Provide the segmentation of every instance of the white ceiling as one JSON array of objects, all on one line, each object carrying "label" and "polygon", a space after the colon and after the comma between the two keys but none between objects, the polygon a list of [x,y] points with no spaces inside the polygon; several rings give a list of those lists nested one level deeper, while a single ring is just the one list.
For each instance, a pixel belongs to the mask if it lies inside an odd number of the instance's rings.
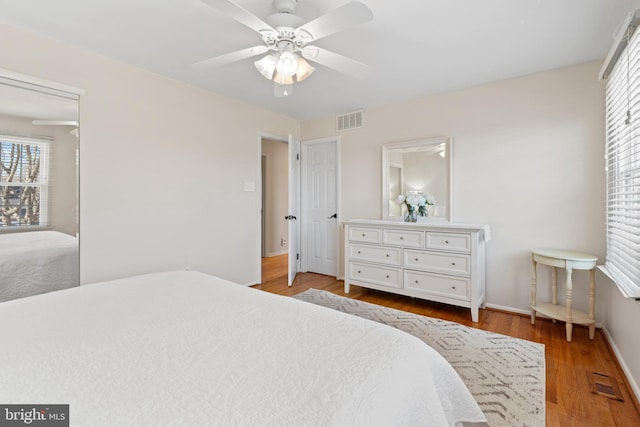
[{"label": "white ceiling", "polygon": [[[207,58],[262,43],[258,34],[197,0],[0,0],[0,21],[52,37],[181,81],[206,88],[298,119],[317,118],[396,102],[604,58],[611,45],[615,29],[636,0],[361,0],[373,11],[374,19],[370,22],[319,40],[317,45],[371,65],[374,73],[365,80],[357,80],[319,65],[313,75],[303,82],[295,85],[293,95],[287,98],[274,98],[272,84],[257,73],[252,63],[257,57],[205,72],[195,72],[190,64]],[[344,0],[298,0],[297,15],[308,21],[348,2]],[[275,12],[271,0],[234,0],[238,4],[262,18]]]}]

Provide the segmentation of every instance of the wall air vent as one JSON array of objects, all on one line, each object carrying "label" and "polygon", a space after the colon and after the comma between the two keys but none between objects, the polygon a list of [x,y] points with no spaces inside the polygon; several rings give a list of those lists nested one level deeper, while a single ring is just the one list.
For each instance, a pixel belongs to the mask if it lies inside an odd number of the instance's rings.
[{"label": "wall air vent", "polygon": [[337,116],[336,118],[337,130],[339,132],[352,129],[361,128],[363,127],[364,115],[364,109],[356,111]]}]

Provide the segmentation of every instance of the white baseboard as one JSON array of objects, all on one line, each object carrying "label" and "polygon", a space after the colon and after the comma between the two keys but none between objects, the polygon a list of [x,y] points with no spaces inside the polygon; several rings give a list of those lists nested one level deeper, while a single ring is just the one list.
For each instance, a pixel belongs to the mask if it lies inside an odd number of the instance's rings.
[{"label": "white baseboard", "polygon": [[272,257],[287,254],[288,252],[288,250],[284,250],[284,251],[269,253],[265,256],[268,257]]},{"label": "white baseboard", "polygon": [[527,315],[531,315],[530,311],[526,310],[518,309],[511,307],[498,305],[496,304],[485,304],[486,307],[498,310],[515,313]]},{"label": "white baseboard", "polygon": [[[531,316],[531,311],[529,310],[517,309],[512,307],[504,306],[493,304],[486,304],[485,306],[488,308],[519,314],[525,315],[527,316]],[[551,319],[548,317],[538,313],[536,316],[538,318]],[[600,323],[596,322],[596,328],[601,328],[604,326]]]},{"label": "white baseboard", "polygon": [[635,395],[636,400],[640,401],[640,389],[634,379],[619,350],[612,339],[607,330],[603,326],[602,330],[603,334],[609,345],[612,349],[614,353],[616,358],[622,369],[628,382],[632,389],[632,391]]}]

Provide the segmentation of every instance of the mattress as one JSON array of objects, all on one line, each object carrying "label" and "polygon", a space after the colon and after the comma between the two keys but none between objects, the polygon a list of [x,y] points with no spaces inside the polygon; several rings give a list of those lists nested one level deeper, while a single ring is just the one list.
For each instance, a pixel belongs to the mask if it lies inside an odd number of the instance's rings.
[{"label": "mattress", "polygon": [[55,231],[34,231],[5,234],[0,234],[0,302],[72,287],[79,285],[79,271],[78,242],[75,237]]},{"label": "mattress", "polygon": [[415,337],[391,327],[287,297],[275,295],[193,271],[171,271],[101,283],[0,303],[1,340],[4,344],[0,356],[0,401],[4,404],[69,404],[71,426],[311,426],[451,426],[466,422],[484,422],[484,415],[454,370],[437,352]]}]

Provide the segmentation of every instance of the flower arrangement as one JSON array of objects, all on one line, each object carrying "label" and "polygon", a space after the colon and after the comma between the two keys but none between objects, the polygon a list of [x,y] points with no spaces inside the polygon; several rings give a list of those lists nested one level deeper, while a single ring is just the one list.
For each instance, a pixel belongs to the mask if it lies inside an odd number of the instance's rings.
[{"label": "flower arrangement", "polygon": [[423,216],[428,216],[427,206],[435,204],[435,200],[432,196],[419,192],[415,191],[405,195],[399,195],[396,201],[399,205],[406,204],[409,219],[407,221],[415,222],[416,215]]}]

